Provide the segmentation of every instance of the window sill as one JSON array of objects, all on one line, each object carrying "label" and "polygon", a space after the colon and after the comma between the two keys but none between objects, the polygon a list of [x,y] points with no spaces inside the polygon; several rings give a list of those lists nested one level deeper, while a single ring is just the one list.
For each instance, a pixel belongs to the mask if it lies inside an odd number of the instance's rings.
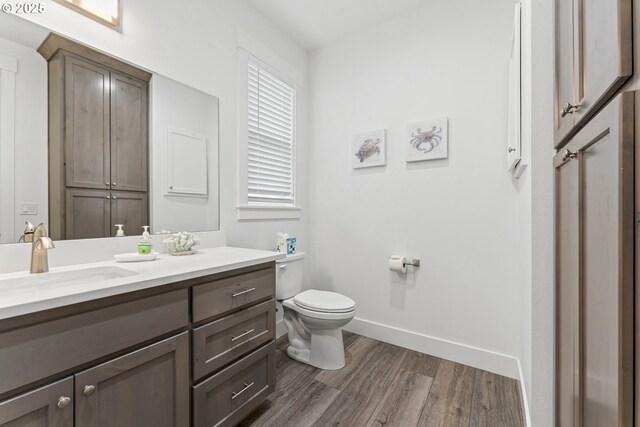
[{"label": "window sill", "polygon": [[243,205],[237,207],[237,219],[246,221],[257,220],[270,220],[293,219],[300,219],[302,208],[298,206],[265,206]]}]

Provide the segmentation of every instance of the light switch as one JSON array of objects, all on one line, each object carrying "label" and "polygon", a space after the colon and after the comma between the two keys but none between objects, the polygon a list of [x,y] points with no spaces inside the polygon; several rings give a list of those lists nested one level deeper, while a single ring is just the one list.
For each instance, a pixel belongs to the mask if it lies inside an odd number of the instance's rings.
[{"label": "light switch", "polygon": [[20,211],[21,215],[37,215],[38,202],[21,202],[20,207]]}]

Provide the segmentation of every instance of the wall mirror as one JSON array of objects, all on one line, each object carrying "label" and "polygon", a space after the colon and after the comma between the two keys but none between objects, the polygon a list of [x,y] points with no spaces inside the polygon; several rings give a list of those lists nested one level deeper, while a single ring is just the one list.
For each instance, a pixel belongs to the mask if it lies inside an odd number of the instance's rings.
[{"label": "wall mirror", "polygon": [[46,222],[53,240],[91,238],[115,236],[118,224],[122,225],[126,235],[140,235],[142,225],[150,225],[152,233],[215,230],[219,229],[218,118],[218,98],[156,73],[94,49],[79,40],[72,40],[56,34],[43,27],[10,14],[0,14],[0,243],[30,242],[29,225]]}]

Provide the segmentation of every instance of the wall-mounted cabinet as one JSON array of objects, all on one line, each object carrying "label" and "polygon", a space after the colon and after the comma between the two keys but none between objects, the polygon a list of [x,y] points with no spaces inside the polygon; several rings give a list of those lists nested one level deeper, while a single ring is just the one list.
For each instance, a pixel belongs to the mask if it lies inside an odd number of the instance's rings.
[{"label": "wall-mounted cabinet", "polygon": [[558,148],[564,145],[573,134],[587,123],[617,92],[633,73],[632,0],[556,0],[556,29],[554,115],[554,147]]},{"label": "wall-mounted cabinet", "polygon": [[207,140],[206,135],[196,132],[178,128],[174,126],[167,126],[166,135],[166,152],[167,194],[172,195],[207,196],[208,169],[207,154]]},{"label": "wall-mounted cabinet", "polygon": [[[49,219],[51,236],[55,239],[93,238],[113,236],[115,223],[130,224],[131,230],[139,231],[141,225],[147,225],[148,213],[148,82],[151,75],[93,50],[51,34],[38,51],[48,60],[49,86]],[[110,198],[117,197],[128,200],[136,199],[135,217],[116,220],[111,204],[99,200],[99,191],[135,192],[132,196],[110,194]],[[86,205],[81,220],[77,210],[67,210],[81,205]],[[123,210],[119,202],[116,211],[122,214]],[[105,218],[112,220],[109,224],[104,223]]]}]

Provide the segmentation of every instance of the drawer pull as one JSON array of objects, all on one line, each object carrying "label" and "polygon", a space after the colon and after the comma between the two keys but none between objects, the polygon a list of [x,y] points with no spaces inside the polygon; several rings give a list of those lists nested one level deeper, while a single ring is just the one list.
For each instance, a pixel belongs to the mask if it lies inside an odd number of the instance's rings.
[{"label": "drawer pull", "polygon": [[244,388],[238,392],[232,392],[232,400],[239,396],[244,392],[254,385],[254,382],[252,382],[249,384],[244,383]]},{"label": "drawer pull", "polygon": [[244,333],[241,334],[237,336],[232,336],[231,340],[232,342],[237,340],[253,332],[254,332],[255,329],[251,329],[249,330],[245,330]]},{"label": "drawer pull", "polygon": [[234,298],[239,296],[253,291],[257,289],[255,288],[251,288],[249,289],[248,289],[232,294],[233,299]]}]

